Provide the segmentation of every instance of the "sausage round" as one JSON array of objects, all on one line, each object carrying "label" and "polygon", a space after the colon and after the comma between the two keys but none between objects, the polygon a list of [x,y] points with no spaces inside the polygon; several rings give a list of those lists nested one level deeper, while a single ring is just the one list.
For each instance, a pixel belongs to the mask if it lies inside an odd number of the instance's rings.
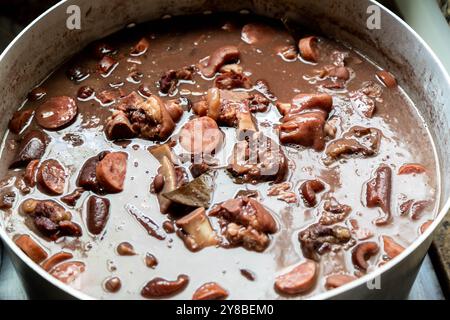
[{"label": "sausage round", "polygon": [[207,153],[208,154],[218,149],[222,142],[223,136],[216,123],[213,119],[207,116],[194,119],[186,123],[181,130],[179,140],[182,147],[187,151],[193,154]]},{"label": "sausage round", "polygon": [[77,116],[78,110],[75,100],[69,97],[65,96],[59,96],[51,98],[39,106],[36,111],[35,117],[38,124],[45,129],[52,130],[57,130],[62,128],[66,126],[72,122],[75,118]]},{"label": "sausage round", "polygon": [[106,155],[96,166],[96,176],[101,186],[108,192],[115,193],[123,191],[123,187],[126,174],[127,166],[127,154],[122,152],[111,152]]},{"label": "sausage round", "polygon": [[43,161],[38,170],[37,175],[37,182],[44,192],[55,195],[61,195],[64,191],[66,176],[64,168],[57,160],[51,159]]}]

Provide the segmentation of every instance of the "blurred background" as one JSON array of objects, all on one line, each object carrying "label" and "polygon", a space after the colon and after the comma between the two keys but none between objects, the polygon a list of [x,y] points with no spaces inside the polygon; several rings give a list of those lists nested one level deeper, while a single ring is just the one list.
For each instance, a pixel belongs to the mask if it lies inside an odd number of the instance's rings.
[{"label": "blurred background", "polygon": [[[416,30],[431,47],[441,60],[450,74],[450,0],[381,0],[380,2],[402,17],[412,28]],[[428,255],[425,260],[409,298],[414,299],[441,299],[450,298],[450,215],[445,221],[436,234]],[[0,0],[0,54],[18,33],[39,15],[57,2],[57,0]],[[28,298],[5,252],[2,252],[2,247],[0,242],[0,299],[24,299]]]}]

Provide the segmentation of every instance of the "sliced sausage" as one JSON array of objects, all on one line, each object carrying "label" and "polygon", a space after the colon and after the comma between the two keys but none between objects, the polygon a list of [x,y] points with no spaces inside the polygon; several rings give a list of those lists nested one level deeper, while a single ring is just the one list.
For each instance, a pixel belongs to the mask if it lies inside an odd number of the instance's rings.
[{"label": "sliced sausage", "polygon": [[97,235],[101,233],[104,229],[109,218],[110,208],[110,202],[108,199],[99,197],[94,195],[89,197],[87,204],[87,226],[90,233]]},{"label": "sliced sausage", "polygon": [[49,271],[58,264],[62,262],[73,258],[73,257],[72,253],[62,251],[55,254],[50,257],[45,261],[42,264],[42,268],[48,272]]},{"label": "sliced sausage", "polygon": [[411,205],[410,212],[411,217],[413,220],[417,220],[420,219],[424,211],[431,203],[431,201],[427,200],[418,200],[420,201],[416,201]]},{"label": "sliced sausage", "polygon": [[47,258],[48,255],[46,251],[34,240],[28,235],[23,234],[17,237],[14,241],[17,246],[32,260],[37,263],[39,263],[43,261]]},{"label": "sliced sausage", "polygon": [[222,143],[223,135],[219,129],[217,123],[211,118],[205,115],[204,117],[196,118],[186,123],[182,128],[180,132],[179,141],[181,145],[184,149],[192,154],[198,154],[202,153],[209,154],[218,149]]},{"label": "sliced sausage", "polygon": [[302,293],[307,291],[311,289],[314,285],[316,281],[317,273],[317,266],[315,262],[308,259],[306,262],[300,264],[287,273],[282,275],[278,276],[275,281],[275,288],[279,293],[284,294],[293,295]]},{"label": "sliced sausage", "polygon": [[372,208],[377,207],[381,208],[384,214],[382,217],[379,218],[374,222],[378,225],[384,225],[390,222],[391,218],[391,203],[392,175],[392,171],[390,167],[386,165],[382,165],[376,169],[375,173],[375,177],[367,183],[366,194],[366,201],[367,207]]},{"label": "sliced sausage", "polygon": [[344,274],[334,274],[327,277],[326,280],[325,284],[325,288],[329,290],[332,289],[337,288],[357,279],[355,276]]},{"label": "sliced sausage", "polygon": [[217,50],[212,53],[206,65],[200,67],[202,73],[205,77],[209,78],[213,77],[218,70],[225,64],[229,63],[234,62],[239,59],[240,54],[239,49],[235,46],[226,46],[218,48]]},{"label": "sliced sausage", "polygon": [[66,174],[64,168],[58,161],[53,159],[49,159],[44,161],[40,166],[37,173],[37,181],[40,188],[45,192],[52,195],[61,195],[64,191],[65,184],[66,178]]},{"label": "sliced sausage", "polygon": [[78,109],[75,100],[69,97],[65,96],[60,96],[51,98],[39,106],[36,110],[35,118],[37,122],[42,128],[50,130],[56,130],[61,129],[65,127],[74,121],[78,113]]},{"label": "sliced sausage", "polygon": [[403,165],[399,168],[398,173],[399,175],[412,174],[420,174],[426,172],[426,171],[425,167],[419,164],[406,164],[404,165]]},{"label": "sliced sausage", "polygon": [[397,256],[405,250],[405,248],[396,242],[395,243],[394,239],[388,236],[382,236],[383,241],[384,245],[384,250],[387,256],[391,259],[395,258]]},{"label": "sliced sausage", "polygon": [[31,160],[26,167],[24,176],[24,180],[26,184],[30,187],[34,187],[36,184],[36,173],[38,168],[39,162],[39,160]]},{"label": "sliced sausage", "polygon": [[312,62],[317,62],[319,58],[319,53],[317,45],[317,38],[314,36],[310,36],[305,38],[300,39],[299,44],[300,55],[304,60]]},{"label": "sliced sausage", "polygon": [[22,139],[19,145],[16,155],[10,165],[10,168],[17,168],[26,166],[29,162],[36,159],[40,159],[43,155],[47,146],[48,136],[41,131],[36,130],[32,130],[26,134]]},{"label": "sliced sausage", "polygon": [[433,220],[427,220],[427,221],[423,223],[420,227],[419,232],[420,230],[420,234],[423,234],[433,222]]},{"label": "sliced sausage", "polygon": [[228,292],[218,284],[214,282],[208,282],[210,283],[206,283],[200,287],[195,291],[193,295],[192,300],[219,300],[224,299],[228,297]]},{"label": "sliced sausage", "polygon": [[162,278],[155,278],[147,283],[141,291],[141,295],[145,298],[153,298],[168,297],[173,295],[185,289],[189,282],[189,277],[185,275],[179,275],[176,280],[172,281],[167,280]]},{"label": "sliced sausage", "polygon": [[27,125],[33,114],[33,110],[29,109],[28,110],[24,110],[16,111],[10,121],[8,127],[11,132],[15,134],[19,134],[26,125]]},{"label": "sliced sausage", "polygon": [[86,267],[84,263],[79,261],[67,261],[69,262],[64,262],[54,267],[49,273],[56,278],[61,281],[67,284],[68,284],[74,281],[79,275],[85,271]]},{"label": "sliced sausage", "polygon": [[377,76],[385,86],[389,88],[393,88],[397,86],[397,81],[395,77],[389,72],[384,70],[381,70],[376,73]]},{"label": "sliced sausage", "polygon": [[127,166],[127,161],[128,155],[123,152],[111,152],[106,155],[96,166],[96,176],[101,186],[107,191],[113,193],[121,192],[123,190],[124,182],[126,176]]}]

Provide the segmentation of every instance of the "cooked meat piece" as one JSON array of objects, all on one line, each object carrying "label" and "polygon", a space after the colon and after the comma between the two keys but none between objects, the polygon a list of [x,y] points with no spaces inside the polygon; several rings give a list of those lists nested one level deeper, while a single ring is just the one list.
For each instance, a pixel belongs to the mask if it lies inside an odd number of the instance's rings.
[{"label": "cooked meat piece", "polygon": [[305,292],[309,290],[313,287],[316,282],[317,277],[318,273],[318,266],[314,261],[308,260],[296,266],[288,272],[284,274],[277,276],[275,282],[274,286],[277,291],[283,294],[293,295],[298,294]]},{"label": "cooked meat piece", "polygon": [[316,63],[320,57],[320,52],[319,52],[317,44],[318,40],[315,36],[311,36],[300,39],[299,42],[298,46],[299,48],[301,57],[307,61],[313,62]]},{"label": "cooked meat piece", "polygon": [[200,70],[205,77],[209,78],[213,77],[218,70],[225,64],[234,62],[238,60],[240,55],[239,49],[235,46],[226,46],[218,48],[217,50],[213,52],[205,64],[200,64]]},{"label": "cooked meat piece", "polygon": [[229,241],[229,245],[233,246],[237,246],[241,245],[248,250],[252,250],[258,252],[262,252],[268,247],[270,243],[270,239],[267,234],[258,231],[250,226],[246,227],[232,222],[225,225],[222,229],[222,235]]},{"label": "cooked meat piece", "polygon": [[15,244],[32,260],[36,263],[40,263],[45,260],[48,256],[47,252],[42,247],[40,244],[28,235],[24,234],[17,236],[14,240]]},{"label": "cooked meat piece", "polygon": [[298,94],[293,98],[291,102],[291,106],[289,109],[287,114],[282,113],[284,116],[293,115],[300,113],[304,111],[312,111],[321,110],[328,114],[332,111],[333,105],[333,100],[331,95],[325,94]]},{"label": "cooked meat piece", "polygon": [[389,72],[385,70],[381,70],[377,72],[376,75],[387,88],[393,88],[397,87],[397,81],[395,77]]},{"label": "cooked meat piece", "polygon": [[4,189],[0,191],[0,210],[4,210],[11,209],[13,206],[17,196],[15,192],[12,190],[8,188],[9,189]]},{"label": "cooked meat piece", "polygon": [[57,265],[49,271],[50,274],[59,280],[67,284],[71,283],[80,276],[81,272],[82,273],[86,270],[86,266],[83,262],[79,261],[68,261]]},{"label": "cooked meat piece", "polygon": [[241,245],[249,250],[262,251],[266,249],[270,242],[268,235],[277,232],[277,224],[269,211],[260,203],[256,199],[245,197],[239,197],[237,198],[228,200],[222,203],[217,205],[210,211],[209,215],[219,217],[222,228],[222,234],[229,242],[232,246]]},{"label": "cooked meat piece", "polygon": [[108,139],[111,140],[129,139],[135,137],[136,133],[126,115],[123,111],[115,111],[112,116],[108,121],[105,126],[105,133]]},{"label": "cooked meat piece", "polygon": [[226,72],[222,72],[215,80],[214,84],[216,88],[228,90],[239,88],[250,89],[252,86],[250,79],[242,73],[237,73],[233,71],[228,71]]},{"label": "cooked meat piece", "polygon": [[77,204],[76,203],[81,197],[85,190],[82,188],[76,188],[73,192],[62,197],[61,196],[61,201],[68,205],[73,207]]},{"label": "cooked meat piece", "polygon": [[298,238],[300,242],[302,251],[305,257],[319,262],[319,256],[328,251],[336,247],[340,247],[346,244],[352,244],[354,241],[351,236],[351,232],[348,228],[341,226],[336,226],[330,227],[319,224],[312,224],[304,230],[300,232]]},{"label": "cooked meat piece", "polygon": [[203,162],[202,163],[196,164],[197,163],[192,164],[189,168],[192,176],[194,177],[192,178],[196,178],[209,171],[209,166],[207,163]]},{"label": "cooked meat piece", "polygon": [[341,158],[359,156],[363,156],[367,157],[377,155],[380,145],[382,134],[380,130],[375,128],[367,128],[359,126],[355,126],[345,133],[342,138],[332,141],[327,147],[325,151],[327,158],[324,159],[324,163],[328,165]]},{"label": "cooked meat piece", "polygon": [[33,219],[35,227],[45,236],[53,240],[55,240],[62,236],[79,237],[82,235],[82,230],[79,225],[71,221],[72,217],[71,213],[67,211],[58,203],[52,200],[43,200],[27,199],[22,203],[21,208],[22,212]]},{"label": "cooked meat piece", "polygon": [[189,250],[193,251],[197,251],[202,249],[208,246],[213,246],[219,244],[219,240],[214,230],[213,230],[208,217],[206,214],[205,209],[202,207],[193,211],[189,214],[175,221],[177,226],[182,229],[177,233],[183,240]]},{"label": "cooked meat piece", "polygon": [[340,287],[348,283],[357,279],[358,278],[352,275],[342,274],[332,274],[327,277],[325,283],[325,288],[328,290],[332,290],[332,289]]},{"label": "cooked meat piece", "polygon": [[297,144],[306,147],[311,147],[318,152],[324,149],[326,133],[325,130],[325,124],[329,113],[332,109],[333,105],[332,97],[326,94],[299,94],[293,98],[291,104],[278,104],[278,109],[283,116],[279,130],[279,135],[280,141],[284,144]]},{"label": "cooked meat piece", "polygon": [[103,193],[104,191],[97,178],[96,171],[97,164],[110,152],[106,151],[107,152],[102,152],[97,155],[86,160],[81,169],[78,176],[77,181],[77,186],[87,191],[92,191],[96,193]]},{"label": "cooked meat piece", "polygon": [[352,209],[350,206],[338,203],[336,199],[332,197],[324,203],[323,211],[321,216],[318,222],[323,225],[330,225],[335,224],[344,220],[350,213]]},{"label": "cooked meat piece", "polygon": [[159,88],[162,94],[173,94],[177,87],[179,80],[193,80],[193,75],[195,71],[195,66],[187,66],[189,67],[184,67],[178,70],[169,70],[163,74],[159,81]]},{"label": "cooked meat piece", "polygon": [[308,207],[314,207],[317,203],[316,197],[316,193],[322,192],[325,188],[325,187],[324,183],[319,180],[308,180],[304,182],[303,182],[301,186],[300,187],[300,191],[303,199],[305,203]]},{"label": "cooked meat piece", "polygon": [[362,87],[358,90],[350,92],[349,95],[351,103],[355,110],[364,116],[370,118],[373,116],[376,110],[376,101],[380,99],[383,89],[380,85],[377,84],[372,81],[368,81],[363,83]]},{"label": "cooked meat piece", "polygon": [[154,95],[152,95],[145,99],[139,96],[136,92],[133,92],[121,100],[116,108],[118,110],[107,121],[105,128],[106,135],[110,139],[127,139],[136,136],[144,139],[153,140],[166,140],[172,133],[175,127],[175,122],[179,120],[183,110],[180,105],[173,101],[166,105],[161,99]]},{"label": "cooked meat piece", "polygon": [[271,101],[259,93],[252,93],[240,91],[221,90],[217,88],[210,88],[207,93],[206,97],[202,100],[196,103],[193,108],[195,113],[200,116],[204,116],[206,115],[215,120],[220,126],[237,127],[240,123],[240,114],[251,112],[262,112],[266,111]]},{"label": "cooked meat piece", "polygon": [[369,266],[367,262],[371,257],[377,254],[379,250],[379,245],[375,242],[362,242],[364,243],[359,243],[352,251],[352,261],[355,266],[356,267],[361,270],[365,271],[367,270]]},{"label": "cooked meat piece", "polygon": [[103,157],[97,164],[96,169],[96,178],[101,187],[108,192],[113,193],[117,193],[123,191],[124,183],[126,175],[127,167],[127,162],[128,154],[121,152],[110,152]]},{"label": "cooked meat piece", "polygon": [[247,197],[240,197],[228,200],[214,207],[209,214],[211,216],[217,216],[229,221],[238,223],[245,226],[250,226],[259,231],[271,234],[277,232],[277,225],[271,213],[260,203],[256,199]]},{"label": "cooked meat piece", "polygon": [[279,127],[279,134],[280,142],[284,144],[297,144],[306,147],[312,147],[314,150],[319,151],[323,150],[325,143],[325,136],[324,127],[326,118],[326,114],[322,111],[314,111],[312,112],[307,112],[296,115],[289,115],[289,118],[283,119],[282,123]]},{"label": "cooked meat piece", "polygon": [[288,170],[288,161],[281,147],[272,140],[258,131],[249,135],[248,139],[238,141],[234,147],[228,168],[228,171],[235,177],[238,182],[249,183],[255,183],[267,181],[273,181],[276,183],[282,182],[286,177]]},{"label": "cooked meat piece", "polygon": [[72,254],[68,252],[61,251],[54,254],[43,262],[42,264],[42,268],[46,271],[48,272],[56,266],[62,262],[73,258]]},{"label": "cooked meat piece", "polygon": [[374,178],[367,182],[366,189],[366,204],[368,208],[378,207],[383,211],[383,215],[375,221],[375,225],[384,225],[390,222],[391,218],[391,200],[392,178],[392,172],[391,168],[386,165],[382,165],[376,169]]}]

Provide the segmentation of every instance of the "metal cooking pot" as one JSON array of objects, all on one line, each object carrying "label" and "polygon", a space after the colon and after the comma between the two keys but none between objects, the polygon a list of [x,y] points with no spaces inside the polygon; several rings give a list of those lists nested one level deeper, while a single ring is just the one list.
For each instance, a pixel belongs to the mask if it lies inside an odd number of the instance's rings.
[{"label": "metal cooking pot", "polygon": [[[132,1],[114,0],[72,0],[60,2],[39,17],[16,37],[0,57],[0,111],[3,115],[0,120],[0,132],[4,132],[11,116],[21,103],[30,89],[37,85],[63,62],[88,43],[112,33],[131,23],[137,23],[160,18],[165,15],[180,15],[210,11],[239,11],[245,9],[261,15],[297,21],[314,28],[327,35],[345,42],[369,56],[373,61],[396,74],[400,84],[418,107],[434,138],[440,162],[441,184],[440,204],[434,223],[410,246],[400,256],[369,274],[340,288],[314,296],[318,299],[386,299],[405,298],[408,294],[431,242],[433,233],[449,210],[450,202],[450,77],[429,47],[412,29],[392,13],[374,1],[364,0],[282,0],[222,0],[136,0]],[[6,234],[4,222],[0,220],[0,234],[25,285],[33,298],[74,298],[87,299],[92,298],[56,280],[28,258]],[[81,29],[68,30],[66,22],[71,12],[70,5],[77,5],[81,10]],[[367,18],[375,18],[380,13],[380,29],[368,29]],[[6,163],[0,163],[0,174],[6,170]]]}]

